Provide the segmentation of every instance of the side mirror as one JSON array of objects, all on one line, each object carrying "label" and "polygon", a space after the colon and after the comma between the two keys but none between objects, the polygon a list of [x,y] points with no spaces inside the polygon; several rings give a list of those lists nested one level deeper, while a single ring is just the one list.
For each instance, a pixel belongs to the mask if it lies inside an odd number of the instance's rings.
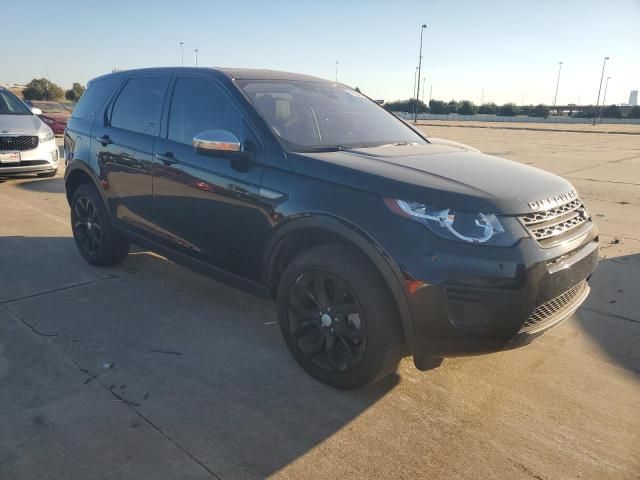
[{"label": "side mirror", "polygon": [[206,130],[194,136],[192,142],[194,149],[199,153],[205,154],[209,153],[240,152],[242,151],[242,146],[238,138],[231,132],[224,130]]},{"label": "side mirror", "polygon": [[39,108],[35,107],[31,107],[31,110],[34,115],[42,115],[42,110]]}]

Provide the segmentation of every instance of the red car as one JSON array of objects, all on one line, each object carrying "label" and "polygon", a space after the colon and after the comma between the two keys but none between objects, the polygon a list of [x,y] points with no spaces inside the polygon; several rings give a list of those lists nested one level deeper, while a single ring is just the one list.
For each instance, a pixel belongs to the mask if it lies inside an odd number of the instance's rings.
[{"label": "red car", "polygon": [[63,135],[66,128],[67,122],[73,110],[73,106],[64,104],[59,102],[49,101],[31,101],[30,103],[32,107],[37,107],[43,112],[37,116],[52,129],[55,135]]}]

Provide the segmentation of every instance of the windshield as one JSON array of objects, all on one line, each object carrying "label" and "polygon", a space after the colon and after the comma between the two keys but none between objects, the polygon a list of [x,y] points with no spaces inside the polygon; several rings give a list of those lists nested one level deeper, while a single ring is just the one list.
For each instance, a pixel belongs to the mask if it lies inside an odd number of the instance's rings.
[{"label": "windshield", "polygon": [[15,95],[10,92],[6,90],[0,90],[0,115],[30,115],[32,114],[28,107],[18,99]]},{"label": "windshield", "polygon": [[343,85],[320,82],[275,80],[246,80],[238,83],[272,129],[280,138],[287,149],[293,151],[308,151],[338,148],[361,148],[392,144],[426,144],[427,142],[403,122],[361,94]]}]

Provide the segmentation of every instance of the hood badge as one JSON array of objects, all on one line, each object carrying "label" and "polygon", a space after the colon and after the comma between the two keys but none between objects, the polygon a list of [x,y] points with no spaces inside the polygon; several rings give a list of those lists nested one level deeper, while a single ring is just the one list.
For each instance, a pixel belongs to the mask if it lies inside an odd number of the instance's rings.
[{"label": "hood badge", "polygon": [[566,193],[561,194],[556,196],[536,201],[528,202],[528,206],[534,211],[545,210],[559,206],[578,198],[577,193],[573,190]]}]

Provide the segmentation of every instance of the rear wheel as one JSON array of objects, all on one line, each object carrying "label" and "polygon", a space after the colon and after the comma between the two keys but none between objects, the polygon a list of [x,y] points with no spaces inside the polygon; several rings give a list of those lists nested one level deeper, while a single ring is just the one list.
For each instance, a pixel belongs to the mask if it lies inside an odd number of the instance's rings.
[{"label": "rear wheel", "polygon": [[316,247],[304,252],[290,263],[283,274],[279,287],[277,300],[281,331],[291,352],[300,365],[316,379],[338,388],[351,389],[363,387],[382,378],[395,370],[402,355],[403,341],[395,306],[382,277],[366,257],[356,250],[339,244],[333,244]]},{"label": "rear wheel", "polygon": [[109,216],[102,199],[94,186],[90,184],[83,184],[75,191],[71,204],[71,222],[74,239],[80,252],[87,262],[99,266],[111,266],[122,262],[127,256],[129,249],[129,242],[113,229]]}]

